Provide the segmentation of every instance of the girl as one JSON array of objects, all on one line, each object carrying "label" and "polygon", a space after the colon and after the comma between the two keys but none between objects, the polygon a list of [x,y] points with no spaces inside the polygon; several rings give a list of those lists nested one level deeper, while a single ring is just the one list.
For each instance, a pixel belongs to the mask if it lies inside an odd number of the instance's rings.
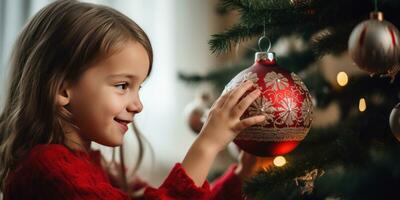
[{"label": "girl", "polygon": [[[149,39],[140,27],[124,15],[108,7],[69,0],[61,0],[50,4],[38,12],[23,29],[15,44],[11,65],[11,81],[5,106],[0,119],[0,173],[1,187],[6,199],[130,199],[129,195],[112,186],[107,175],[100,165],[100,154],[89,150],[92,141],[112,147],[121,145],[128,125],[132,122],[134,115],[140,113],[143,108],[138,93],[141,84],[149,75],[152,69],[153,53]],[[158,189],[147,187],[144,195],[145,199],[208,199],[213,198],[240,199],[240,178],[246,174],[243,166],[231,170],[219,180],[211,192],[205,179],[215,157],[241,130],[264,120],[263,115],[240,120],[243,111],[260,95],[260,90],[254,90],[247,95],[243,95],[252,87],[252,83],[247,82],[221,96],[214,104],[204,127],[181,163],[176,164],[165,181]]]}]

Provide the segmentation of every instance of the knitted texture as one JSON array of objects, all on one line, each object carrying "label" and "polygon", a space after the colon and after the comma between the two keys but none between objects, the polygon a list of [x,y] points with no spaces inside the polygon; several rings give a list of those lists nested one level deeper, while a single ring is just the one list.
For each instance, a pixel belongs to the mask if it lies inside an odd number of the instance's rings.
[{"label": "knitted texture", "polygon": [[[101,155],[99,151],[93,151],[89,154],[77,151],[72,151],[62,145],[56,144],[41,144],[34,147],[20,163],[18,167],[12,171],[8,175],[4,192],[4,200],[37,199],[45,200],[49,199],[88,200],[115,200],[132,199],[129,195],[111,185],[106,173],[100,165]],[[172,170],[162,185],[158,188],[147,187],[143,197],[138,199],[161,200],[176,200],[185,199],[196,200],[219,199],[233,199],[231,196],[241,191],[241,183],[237,176],[230,170],[216,182],[215,190],[211,190],[207,181],[201,187],[197,187],[192,180],[186,173],[181,165],[177,163]],[[239,197],[235,199],[241,199],[241,194]]]},{"label": "knitted texture", "polygon": [[236,176],[234,172],[237,166],[238,165],[231,165],[225,173],[220,178],[213,182],[212,187],[212,193],[210,198],[213,199],[219,199],[240,200],[245,199],[244,194],[242,190],[242,184],[243,186],[241,179],[237,176]]}]

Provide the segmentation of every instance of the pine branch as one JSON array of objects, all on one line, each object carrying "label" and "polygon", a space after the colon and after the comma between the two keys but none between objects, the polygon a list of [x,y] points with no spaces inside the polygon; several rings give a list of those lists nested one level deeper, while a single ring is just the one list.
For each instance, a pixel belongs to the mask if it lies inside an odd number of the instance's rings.
[{"label": "pine branch", "polygon": [[[270,9],[259,10],[255,10],[243,12],[240,21],[238,23],[222,33],[211,35],[212,39],[209,41],[210,49],[213,53],[219,54],[229,52],[231,49],[232,45],[251,39],[257,36],[261,36],[265,32],[266,36],[271,39],[275,38],[295,32],[307,32],[314,29],[309,26],[318,24],[313,24],[310,20],[305,20],[310,15],[304,14],[304,17],[299,17],[299,13],[304,13],[303,11],[292,11],[289,9],[280,10],[269,8]],[[300,23],[305,21],[309,21],[308,24]],[[279,19],[277,20],[270,20],[272,19]]]},{"label": "pine branch", "polygon": [[[271,168],[266,171],[262,171],[255,177],[245,184],[244,191],[250,197],[264,197],[268,196],[272,193],[282,192],[286,190],[289,185],[287,183],[294,183],[294,178],[301,176],[312,169],[318,169],[330,167],[357,154],[359,156],[363,155],[361,149],[355,149],[355,147],[361,147],[357,143],[358,134],[347,129],[349,124],[344,123],[338,126],[332,127],[328,130],[313,130],[308,134],[315,137],[308,137],[298,149],[291,154],[286,156],[288,163],[284,168]],[[353,153],[350,156],[349,152]],[[352,145],[348,145],[350,142]]]},{"label": "pine branch", "polygon": [[310,46],[314,53],[320,58],[328,54],[332,54],[337,55],[347,50],[348,46],[348,39],[353,28],[358,22],[359,24],[360,19],[357,19],[345,24],[336,26],[336,28],[327,28],[317,33],[312,37],[310,42]]},{"label": "pine branch", "polygon": [[[271,9],[280,10],[293,8],[293,4],[288,0],[282,1],[284,0],[265,0],[261,1],[257,0],[221,0],[218,6],[223,7],[230,10],[238,10],[251,11],[260,10]],[[304,6],[304,2],[300,5]]]},{"label": "pine branch", "polygon": [[[220,5],[230,9],[239,11],[240,15],[240,20],[233,26],[223,33],[213,35],[209,42],[211,51],[217,54],[225,53],[231,50],[231,46],[239,42],[248,40],[256,36],[260,36],[263,32],[265,24],[266,34],[269,38],[284,36],[289,32],[300,32],[298,33],[308,32],[308,36],[328,28],[335,34],[330,34],[328,38],[319,38],[314,46],[318,57],[331,52],[337,53],[346,49],[347,41],[343,43],[342,41],[346,40],[356,21],[360,19],[366,19],[373,7],[372,2],[368,2],[361,0],[350,1],[344,0],[331,1],[315,0],[294,1],[286,0],[284,1],[270,0],[265,1],[255,0],[246,1],[242,0],[222,0]],[[334,41],[339,38],[341,42]],[[321,40],[321,44],[317,43]]]},{"label": "pine branch", "polygon": [[218,53],[218,54],[227,52],[231,50],[232,44],[233,43],[237,43],[245,41],[252,38],[255,35],[259,34],[260,30],[259,29],[261,28],[251,28],[241,25],[236,25],[231,28],[220,34],[215,34],[211,36],[213,39],[209,41],[210,49],[213,53]]},{"label": "pine branch", "polygon": [[386,199],[398,199],[398,189],[400,186],[400,160],[397,158],[400,152],[398,143],[390,146],[371,148],[369,162],[363,166],[358,168],[354,167],[340,168],[333,169],[329,171],[322,177],[316,180],[315,185],[316,189],[314,195],[316,198],[313,199],[324,199],[329,196],[332,197],[341,197],[341,199],[363,200],[366,199],[382,199],[383,193]]},{"label": "pine branch", "polygon": [[[219,54],[225,53],[231,51],[233,45],[252,39],[254,37],[263,35],[264,27],[256,25],[250,27],[243,24],[239,24],[234,26],[222,33],[211,35],[212,39],[209,41],[210,49],[212,53]],[[283,25],[278,27],[276,26],[272,26],[266,29],[266,36],[273,42],[278,38],[285,35],[289,35],[295,33],[300,33],[305,37],[309,37],[310,33],[316,28],[311,26],[313,24],[304,24],[300,26],[293,24],[289,24],[287,25]]]},{"label": "pine branch", "polygon": [[217,6],[223,8],[227,10],[246,9],[248,9],[248,6],[244,5],[241,0],[221,0]]}]

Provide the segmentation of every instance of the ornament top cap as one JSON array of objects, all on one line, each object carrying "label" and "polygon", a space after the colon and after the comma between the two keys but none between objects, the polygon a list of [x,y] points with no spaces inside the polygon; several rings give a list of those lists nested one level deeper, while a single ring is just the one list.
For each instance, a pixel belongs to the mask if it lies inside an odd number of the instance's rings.
[{"label": "ornament top cap", "polygon": [[259,61],[264,60],[274,61],[276,57],[274,52],[256,52],[255,57],[255,61]]},{"label": "ornament top cap", "polygon": [[370,19],[374,19],[379,21],[383,21],[384,17],[383,12],[377,11],[373,11],[375,12],[371,12],[370,15]]}]

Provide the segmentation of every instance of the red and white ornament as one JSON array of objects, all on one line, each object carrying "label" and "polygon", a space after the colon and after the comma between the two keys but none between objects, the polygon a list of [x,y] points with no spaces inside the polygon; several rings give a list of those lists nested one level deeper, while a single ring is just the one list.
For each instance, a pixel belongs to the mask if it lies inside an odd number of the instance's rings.
[{"label": "red and white ornament", "polygon": [[393,78],[398,71],[399,57],[399,49],[400,45],[399,40],[399,32],[395,26],[389,22],[383,19],[383,12],[370,12],[370,19],[362,22],[354,28],[349,38],[348,45],[348,49],[351,57],[358,67],[372,74],[379,73],[387,74]]},{"label": "red and white ornament", "polygon": [[295,73],[291,73],[277,65],[274,53],[266,52],[257,52],[255,63],[250,67],[244,70],[231,80],[226,87],[224,92],[229,91],[244,81],[249,80],[255,83],[262,93],[259,98],[255,100],[245,112],[241,118],[245,118],[257,115],[264,115],[267,119],[259,124],[250,127],[244,130],[235,138],[234,143],[238,145],[242,150],[257,156],[273,156],[286,154],[293,150],[305,137],[311,127],[313,106],[310,94],[306,86]]}]

